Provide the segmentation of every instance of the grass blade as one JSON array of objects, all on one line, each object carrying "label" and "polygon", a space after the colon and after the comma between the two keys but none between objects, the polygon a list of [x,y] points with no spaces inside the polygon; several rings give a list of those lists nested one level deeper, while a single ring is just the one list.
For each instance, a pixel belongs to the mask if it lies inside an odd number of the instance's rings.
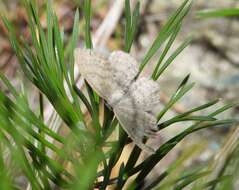
[{"label": "grass blade", "polygon": [[92,42],[91,31],[90,33],[91,17],[91,0],[85,0],[84,2],[84,6],[85,22],[85,44],[86,48],[90,48],[89,49],[93,48]]},{"label": "grass blade", "polygon": [[192,40],[192,38],[189,38],[185,40],[172,54],[165,62],[162,66],[158,71],[155,78],[157,80],[160,76],[165,70],[172,62],[185,48],[189,45]]},{"label": "grass blade", "polygon": [[147,52],[140,66],[140,70],[138,76],[148,62],[158,50],[162,45],[168,38],[174,30],[175,26],[179,24],[187,14],[189,11],[191,7],[191,1],[189,0],[185,0],[181,5],[169,19],[167,22],[163,27],[156,38],[152,45]]},{"label": "grass blade", "polygon": [[221,17],[228,17],[239,16],[239,8],[223,8],[225,9],[206,10],[198,11],[196,15],[199,18],[204,18]]},{"label": "grass blade", "polygon": [[157,64],[151,77],[152,77],[153,80],[157,80],[156,77],[158,70],[163,60],[168,52],[174,41],[175,40],[178,33],[180,29],[181,25],[180,23],[178,26],[177,24],[173,33],[172,33],[170,38],[165,47],[161,55]]}]

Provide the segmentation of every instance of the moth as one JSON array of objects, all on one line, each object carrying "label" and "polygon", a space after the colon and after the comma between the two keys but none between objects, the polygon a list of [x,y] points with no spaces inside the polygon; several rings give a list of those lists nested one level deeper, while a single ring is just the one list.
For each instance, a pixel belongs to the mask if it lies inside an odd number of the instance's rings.
[{"label": "moth", "polygon": [[137,60],[127,53],[120,51],[114,51],[108,56],[105,55],[94,50],[77,48],[74,53],[75,63],[78,67],[81,75],[98,94],[101,97],[111,106],[116,117],[123,128],[131,138],[136,145],[142,149],[152,153],[154,149],[144,144],[143,141],[144,137],[155,137],[157,130],[157,110],[155,110],[158,106],[160,102],[159,91],[159,84],[149,78],[143,77],[136,79],[136,77],[139,71]]}]

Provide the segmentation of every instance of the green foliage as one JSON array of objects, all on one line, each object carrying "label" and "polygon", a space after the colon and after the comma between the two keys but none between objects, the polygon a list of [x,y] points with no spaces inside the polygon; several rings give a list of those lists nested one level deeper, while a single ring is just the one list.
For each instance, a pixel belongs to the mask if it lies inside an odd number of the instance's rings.
[{"label": "green foliage", "polygon": [[139,0],[137,3],[134,9],[133,13],[131,13],[130,2],[129,0],[125,0],[125,15],[126,19],[125,34],[125,51],[128,52],[129,52],[134,40],[135,34],[136,36],[138,22],[139,18],[139,13],[140,5]]},{"label": "green foliage", "polygon": [[239,8],[224,8],[226,9],[222,9],[206,10],[198,11],[197,16],[197,17],[202,18],[220,17],[238,17],[239,15]]},{"label": "green foliage", "polygon": [[[102,190],[106,189],[109,185],[114,184],[116,189],[123,189],[128,181],[134,174],[138,173],[137,177],[133,180],[128,189],[137,189],[146,183],[146,178],[157,164],[182,140],[190,134],[204,128],[222,125],[231,124],[234,120],[222,120],[215,118],[218,114],[231,108],[234,104],[226,105],[207,115],[193,115],[199,111],[205,109],[216,104],[218,100],[212,101],[187,111],[163,122],[160,119],[193,87],[194,83],[188,84],[189,75],[184,78],[168,102],[158,115],[158,124],[159,130],[171,126],[174,122],[189,121],[197,121],[188,128],[158,147],[157,151],[144,160],[139,162],[141,151],[136,145],[132,150],[126,163],[120,163],[120,169],[117,177],[111,178],[113,168],[117,163],[125,146],[132,142],[119,125],[112,111],[104,104],[103,124],[100,120],[100,106],[103,101],[86,82],[87,94],[76,86],[74,76],[74,67],[73,52],[77,44],[79,33],[79,11],[76,11],[73,29],[69,42],[64,42],[64,32],[59,25],[58,19],[49,1],[47,5],[47,29],[41,25],[34,1],[22,0],[28,16],[28,24],[31,35],[32,45],[28,44],[24,39],[17,34],[12,24],[6,17],[2,18],[9,34],[9,38],[25,76],[39,89],[39,97],[40,115],[30,108],[28,100],[24,92],[20,92],[15,89],[4,75],[0,75],[1,81],[8,90],[9,95],[0,90],[0,189],[18,189],[14,183],[13,170],[19,170],[27,179],[32,189],[53,189],[53,185],[65,189],[90,189],[97,188]],[[180,29],[183,19],[191,8],[191,0],[185,0],[182,4],[173,14],[161,30],[150,48],[146,53],[140,67],[140,73],[162,45],[166,44],[152,75],[152,79],[156,80],[190,42],[191,37],[184,42],[164,61],[164,59],[172,45]],[[153,179],[146,189],[157,187],[172,187],[176,189],[181,189],[209,173],[209,171],[198,170],[186,173],[182,172],[171,180],[170,176],[180,166],[181,160],[165,171],[157,179]],[[125,0],[125,15],[126,19],[124,51],[129,52],[135,37],[139,16],[139,1],[131,13],[130,0]],[[44,106],[44,100],[49,102],[62,120],[69,129],[69,133],[65,138],[52,128],[44,118],[43,112]],[[90,29],[91,19],[91,0],[85,0],[83,6],[85,21],[85,48],[93,48]],[[84,105],[87,109],[91,118],[89,123],[82,110]],[[110,136],[118,131],[118,137],[112,143]],[[9,158],[14,164],[12,171],[7,162]],[[211,186],[216,184],[220,180],[209,182],[205,185]],[[51,117],[50,123],[56,123],[55,118]],[[70,170],[66,165],[72,166]],[[187,159],[191,155],[187,154]]]}]

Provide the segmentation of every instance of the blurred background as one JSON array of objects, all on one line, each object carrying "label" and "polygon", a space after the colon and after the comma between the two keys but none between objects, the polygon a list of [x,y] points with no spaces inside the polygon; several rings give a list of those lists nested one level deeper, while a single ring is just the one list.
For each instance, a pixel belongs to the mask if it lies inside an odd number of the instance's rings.
[{"label": "blurred background", "polygon": [[[167,116],[169,118],[176,113],[183,112],[191,108],[217,98],[222,99],[218,106],[220,106],[225,102],[239,102],[239,96],[239,22],[238,17],[202,18],[197,17],[197,12],[202,10],[235,7],[239,7],[239,2],[236,0],[196,0],[194,3],[189,15],[185,19],[181,30],[171,50],[176,49],[185,38],[191,35],[193,36],[193,40],[189,47],[178,56],[174,62],[166,71],[158,81],[161,85],[162,99],[162,103],[166,103],[170,96],[175,90],[180,82],[187,74],[191,74],[191,80],[196,82],[196,86],[173,109]],[[123,15],[124,1],[118,0],[92,0],[92,31],[95,47],[108,51],[119,49],[123,48],[124,23],[125,21]],[[176,8],[183,2],[179,0],[141,0],[141,15],[139,27],[131,53],[134,56],[140,61],[145,53],[152,43],[163,25]],[[187,147],[199,146],[198,152],[185,164],[206,163],[219,152],[234,132],[236,127],[226,126],[222,128],[212,128],[200,131],[188,137],[169,154],[155,171],[155,175],[164,167],[172,162]],[[20,86],[22,82],[27,82],[22,75],[14,53],[11,48],[6,35],[6,30],[0,20],[0,69],[16,86]],[[18,0],[0,0],[0,12],[7,15],[15,24],[18,29],[18,34],[23,34],[26,39],[30,38],[30,34],[28,29],[26,20],[27,16],[25,11]],[[82,14],[82,1],[78,0],[56,0],[52,2],[55,10],[66,35],[71,33],[75,11],[79,7],[80,14]],[[189,123],[180,123],[161,132],[158,138],[151,142],[152,145],[164,142],[189,125]],[[239,118],[239,106],[220,115],[221,118]],[[39,12],[42,13],[41,22],[46,25],[44,1],[38,0],[39,8]],[[158,52],[158,56],[153,59],[143,74],[147,76],[151,73],[153,65],[157,63],[158,58],[161,52]],[[31,101],[34,108],[34,102],[37,98],[37,91],[29,83],[29,93],[31,92]],[[83,46],[83,35],[78,45]],[[106,18],[111,16],[111,22],[105,22]],[[79,27],[83,27],[83,20]],[[135,0],[131,0],[133,5]]]}]

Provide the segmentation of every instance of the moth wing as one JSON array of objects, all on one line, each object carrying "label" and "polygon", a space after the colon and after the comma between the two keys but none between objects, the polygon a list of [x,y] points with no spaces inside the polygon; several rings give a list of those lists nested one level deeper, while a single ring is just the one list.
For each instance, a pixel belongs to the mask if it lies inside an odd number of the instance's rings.
[{"label": "moth wing", "polygon": [[113,106],[121,99],[123,95],[127,93],[132,83],[134,82],[139,70],[137,61],[130,55],[129,54],[122,51],[113,51],[110,55],[108,59],[112,72],[114,81],[118,84],[119,89],[116,89],[112,95],[111,99],[110,99],[109,103]]},{"label": "moth wing", "polygon": [[[144,129],[146,128],[141,126],[149,125],[149,121],[153,127],[154,125],[154,120],[149,114],[143,115],[139,112],[134,109],[127,107],[122,107],[120,104],[120,103],[115,106],[114,111],[115,114],[120,123],[123,128],[132,139],[135,144],[143,150],[148,151],[146,152],[154,153],[155,151],[154,149],[150,147],[143,143],[143,140],[145,136],[151,136],[151,133],[147,132],[148,131]],[[139,122],[141,122],[143,123],[139,125]]]},{"label": "moth wing", "polygon": [[124,87],[128,88],[137,75],[139,70],[138,63],[135,59],[134,57],[133,57],[129,54],[122,51],[113,51],[110,55],[108,59],[109,62],[111,66],[112,70],[115,74],[114,76],[118,82],[124,84]]},{"label": "moth wing", "polygon": [[[153,149],[144,144],[143,140],[145,136],[152,137],[156,136],[157,128],[157,111],[160,106],[159,88],[159,84],[147,78],[140,78],[130,86],[129,92],[124,97],[114,108],[115,114],[122,126],[128,134],[139,147],[152,153]],[[157,108],[157,110],[154,109]]]},{"label": "moth wing", "polygon": [[160,88],[158,83],[148,78],[144,77],[140,78],[132,84],[129,90],[129,92],[134,99],[136,106],[137,107],[147,112],[150,112],[156,117],[162,107],[161,103],[160,102]]},{"label": "moth wing", "polygon": [[79,70],[82,75],[96,92],[102,97],[107,100],[110,105],[114,105],[114,103],[118,101],[128,90],[131,84],[138,72],[138,68],[137,61],[132,57],[128,54],[121,51],[116,51],[112,52],[108,58],[97,52],[93,50],[87,49],[75,49],[75,61],[79,68]]},{"label": "moth wing", "polygon": [[100,96],[108,101],[109,100],[110,100],[113,93],[118,89],[120,89],[118,83],[116,82],[114,77],[112,73],[112,69],[110,64],[108,61],[106,56],[93,50],[87,49],[83,49],[77,48],[74,53],[75,59],[75,63],[78,65],[79,71],[82,76],[99,95]]}]

